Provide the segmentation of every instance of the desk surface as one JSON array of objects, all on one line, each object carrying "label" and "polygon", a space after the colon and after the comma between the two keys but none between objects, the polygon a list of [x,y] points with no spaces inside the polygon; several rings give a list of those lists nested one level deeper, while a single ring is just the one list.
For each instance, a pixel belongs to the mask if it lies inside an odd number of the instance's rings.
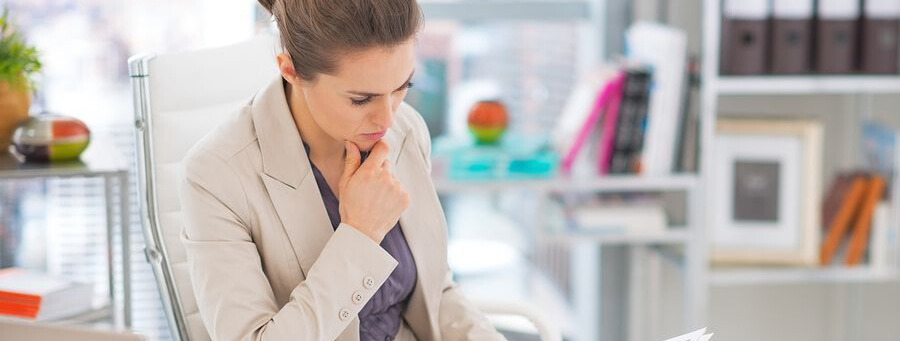
[{"label": "desk surface", "polygon": [[107,141],[97,140],[92,140],[88,148],[78,160],[63,162],[22,162],[19,157],[10,152],[0,152],[0,179],[50,177],[97,176],[128,172],[127,163],[124,155]]}]

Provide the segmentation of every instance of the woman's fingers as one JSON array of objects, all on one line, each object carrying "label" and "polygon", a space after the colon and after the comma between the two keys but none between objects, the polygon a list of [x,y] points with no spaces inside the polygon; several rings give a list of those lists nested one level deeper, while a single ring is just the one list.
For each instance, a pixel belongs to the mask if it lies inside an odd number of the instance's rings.
[{"label": "woman's fingers", "polygon": [[366,167],[370,170],[376,170],[382,166],[387,158],[388,151],[388,147],[387,143],[380,139],[373,147],[370,152],[367,158],[363,163],[362,167]]}]

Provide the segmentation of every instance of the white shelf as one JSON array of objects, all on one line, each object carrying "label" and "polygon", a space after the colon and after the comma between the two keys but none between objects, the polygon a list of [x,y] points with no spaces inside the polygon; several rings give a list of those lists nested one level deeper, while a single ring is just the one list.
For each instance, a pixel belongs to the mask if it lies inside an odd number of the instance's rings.
[{"label": "white shelf", "polygon": [[845,94],[868,93],[895,93],[900,94],[900,75],[890,75],[880,76],[876,75],[844,76],[776,76],[720,76],[717,80],[718,85],[715,89],[719,94],[730,95],[813,94]]},{"label": "white shelf", "polygon": [[104,305],[75,315],[58,319],[37,321],[39,320],[0,315],[0,320],[21,321],[36,323],[60,325],[83,325],[87,326],[96,324],[105,325],[112,325],[114,320],[112,308],[108,305]]},{"label": "white shelf", "polygon": [[585,179],[571,178],[538,179],[532,180],[454,180],[443,178],[434,178],[434,184],[439,193],[482,192],[520,190],[547,191],[582,192],[616,192],[692,190],[698,183],[697,177],[693,175],[675,175],[663,177],[628,176],[610,176]]},{"label": "white shelf", "polygon": [[662,234],[648,234],[644,235],[634,234],[593,234],[581,232],[577,233],[554,232],[550,232],[543,235],[542,239],[549,241],[557,241],[569,243],[584,242],[589,242],[604,245],[650,245],[673,244],[678,244],[687,243],[689,236],[688,228],[678,228],[677,230],[669,231]]},{"label": "white shelf", "polygon": [[455,1],[451,0],[431,1],[419,1],[427,20],[449,20],[472,21],[497,20],[565,21],[578,20],[588,20],[591,14],[589,1],[581,0],[558,1],[548,0],[500,0],[496,1],[470,0]]},{"label": "white shelf", "polygon": [[826,283],[859,282],[872,283],[898,281],[900,277],[895,269],[878,269],[867,267],[844,268],[838,267],[828,268],[735,268],[721,269],[713,268],[710,274],[711,284],[717,286],[770,284],[781,284]]}]

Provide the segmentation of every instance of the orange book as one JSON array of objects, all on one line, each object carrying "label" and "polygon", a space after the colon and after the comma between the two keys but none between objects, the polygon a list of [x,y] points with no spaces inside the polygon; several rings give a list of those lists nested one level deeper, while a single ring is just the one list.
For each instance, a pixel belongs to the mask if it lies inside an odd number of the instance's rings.
[{"label": "orange book", "polygon": [[866,187],[867,181],[865,176],[855,176],[852,181],[848,190],[842,199],[838,210],[831,222],[821,248],[820,261],[821,265],[826,265],[830,264],[851,222],[853,217],[857,211]]},{"label": "orange book", "polygon": [[876,205],[878,204],[882,197],[886,186],[886,181],[884,177],[880,175],[873,175],[870,180],[861,206],[861,210],[855,223],[852,233],[847,253],[846,264],[851,266],[860,264],[868,245],[872,219]]},{"label": "orange book", "polygon": [[41,321],[49,321],[76,315],[88,311],[92,308],[93,286],[89,283],[78,282],[33,271],[16,268],[0,269],[0,316],[12,316],[29,318]]}]

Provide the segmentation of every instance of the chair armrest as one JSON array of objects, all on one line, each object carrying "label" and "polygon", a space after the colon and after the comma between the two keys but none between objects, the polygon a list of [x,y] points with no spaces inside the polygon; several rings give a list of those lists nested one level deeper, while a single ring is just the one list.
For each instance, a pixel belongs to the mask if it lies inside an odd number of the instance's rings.
[{"label": "chair armrest", "polygon": [[530,305],[521,303],[489,301],[475,300],[475,304],[485,315],[512,315],[524,317],[536,327],[541,341],[562,341],[561,333],[558,327],[547,319],[537,309]]}]

